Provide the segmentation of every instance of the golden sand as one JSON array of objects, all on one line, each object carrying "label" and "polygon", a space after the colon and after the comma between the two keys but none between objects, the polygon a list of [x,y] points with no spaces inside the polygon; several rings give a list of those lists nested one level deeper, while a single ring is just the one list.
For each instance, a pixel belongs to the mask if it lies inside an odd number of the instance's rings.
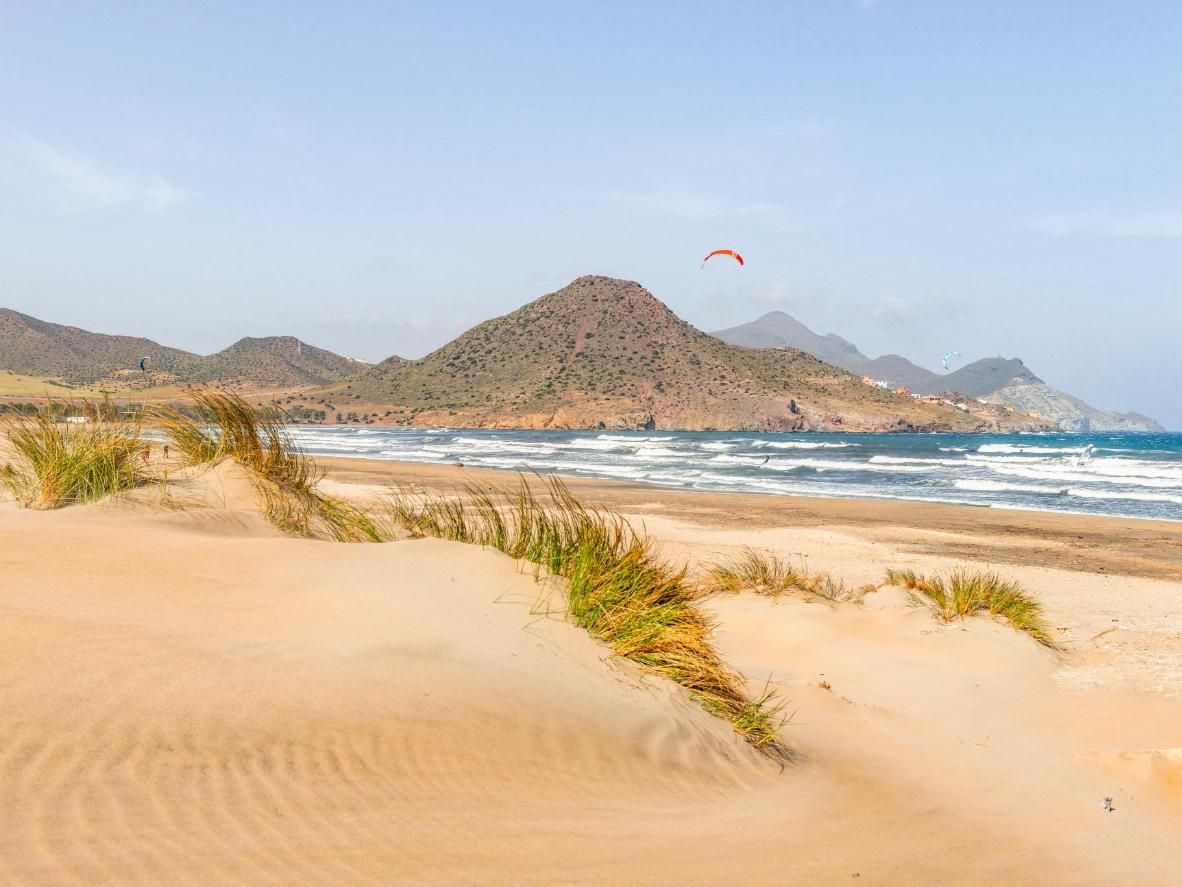
[{"label": "golden sand", "polygon": [[[786,883],[1171,883],[1182,866],[1182,591],[1177,562],[1146,549],[1180,544],[1173,524],[958,510],[909,505],[681,494],[602,483],[574,484],[575,494],[615,505],[646,526],[670,556],[701,564],[751,546],[786,556],[796,554],[851,584],[879,581],[887,565],[929,570],[966,563],[996,567],[1042,599],[1064,651],[1055,653],[989,618],[943,626],[885,586],[858,608],[742,594],[708,599],[721,651],[757,692],[770,685],[795,713],[784,735],[798,756],[783,768],[759,756],[671,683],[642,675],[561,617],[561,596],[501,554],[437,540],[348,545],[284,538],[260,519],[246,479],[227,465],[188,484],[186,509],[167,509],[151,499],[38,513],[0,504],[0,872],[5,883]],[[458,480],[504,479],[488,473],[340,460],[329,464],[334,489],[365,497],[390,480],[443,489]]]}]

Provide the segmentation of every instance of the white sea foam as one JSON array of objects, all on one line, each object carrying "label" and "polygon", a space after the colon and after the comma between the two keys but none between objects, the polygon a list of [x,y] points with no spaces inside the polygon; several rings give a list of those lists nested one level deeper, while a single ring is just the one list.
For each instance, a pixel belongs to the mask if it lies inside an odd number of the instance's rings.
[{"label": "white sea foam", "polygon": [[1105,490],[1071,488],[1067,491],[1069,495],[1081,498],[1111,500],[1129,500],[1145,502],[1157,502],[1182,504],[1182,495],[1175,495]]},{"label": "white sea foam", "polygon": [[646,442],[667,442],[676,439],[672,436],[647,436],[625,435],[599,434],[596,439],[629,443]]},{"label": "white sea foam", "polygon": [[918,465],[941,466],[965,466],[965,459],[909,457],[898,457],[882,455],[874,455],[868,461],[873,464],[886,465]]},{"label": "white sea foam", "polygon": [[666,457],[681,457],[689,455],[683,451],[674,450],[666,447],[654,446],[643,446],[638,448],[633,458]]},{"label": "white sea foam", "polygon": [[1079,469],[1041,465],[1024,467],[1020,466],[994,465],[989,469],[998,474],[1013,477],[1020,477],[1035,480],[1050,480],[1073,484],[1096,484],[1123,485],[1163,489],[1182,489],[1182,479],[1159,478],[1125,475],[1117,477],[1096,474]]},{"label": "white sea foam", "polygon": [[468,465],[626,479],[691,489],[748,491],[775,494],[921,499],[925,501],[978,502],[986,498],[993,507],[1045,507],[1052,510],[1182,519],[1182,455],[1174,448],[1147,449],[1134,439],[1118,435],[1116,446],[1098,447],[1083,459],[1083,446],[1064,446],[1064,437],[1026,438],[1020,443],[972,443],[935,437],[928,446],[871,435],[856,442],[843,436],[788,440],[735,434],[723,438],[688,434],[653,434],[384,428],[343,426],[290,428],[293,441],[312,454],[402,460],[442,465],[460,459]]},{"label": "white sea foam", "polygon": [[756,440],[751,443],[752,448],[797,449],[834,449],[847,448],[855,444],[844,443],[809,441],[778,441]]},{"label": "white sea foam", "polygon": [[993,492],[1023,492],[1060,495],[1065,492],[1064,488],[1029,484],[1008,483],[983,479],[957,479],[953,484],[955,488],[972,491]]},{"label": "white sea foam", "polygon": [[565,444],[565,448],[604,451],[624,451],[633,449],[639,445],[640,439],[628,440],[611,439],[601,436],[597,438],[591,439],[584,438],[576,439]]},{"label": "white sea foam", "polygon": [[803,468],[821,472],[831,471],[854,472],[864,471],[878,473],[928,473],[929,467],[914,465],[887,465],[873,464],[869,461],[813,458],[797,458],[775,457],[764,463],[764,457],[727,454],[719,454],[708,459],[709,463],[737,465],[776,471],[792,471]]},{"label": "white sea foam", "polygon": [[1000,453],[1019,454],[1023,453],[1038,454],[1047,454],[1068,453],[1081,454],[1084,446],[1074,447],[1057,447],[1023,446],[1003,443],[1001,444],[983,444],[976,449],[978,453]]}]

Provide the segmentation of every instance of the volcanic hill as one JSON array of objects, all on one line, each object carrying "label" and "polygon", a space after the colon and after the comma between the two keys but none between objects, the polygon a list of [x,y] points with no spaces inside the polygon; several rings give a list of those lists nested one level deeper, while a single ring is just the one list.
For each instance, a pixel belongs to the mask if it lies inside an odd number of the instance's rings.
[{"label": "volcanic hill", "polygon": [[690,326],[636,282],[588,275],[509,314],[482,323],[419,361],[381,363],[320,392],[323,401],[357,410],[372,404],[382,423],[479,427],[714,429],[723,430],[993,430],[1000,416],[971,414],[863,385],[860,379],[796,349],[759,350],[730,345]]},{"label": "volcanic hill", "polygon": [[292,336],[257,338],[245,337],[220,352],[200,359],[200,367],[192,376],[193,381],[214,381],[224,384],[245,384],[268,385],[281,388],[316,386],[344,379],[369,365],[305,343]]},{"label": "volcanic hill", "polygon": [[77,383],[91,383],[137,367],[144,355],[151,357],[154,371],[182,378],[194,371],[201,358],[188,352],[164,346],[145,338],[94,333],[75,327],[48,322],[5,308],[0,308],[0,368],[23,374],[60,378]]}]

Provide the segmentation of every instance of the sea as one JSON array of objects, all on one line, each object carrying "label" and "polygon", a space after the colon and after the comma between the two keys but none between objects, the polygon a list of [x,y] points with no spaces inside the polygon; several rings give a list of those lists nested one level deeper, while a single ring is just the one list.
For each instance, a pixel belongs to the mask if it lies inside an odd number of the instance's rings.
[{"label": "sea", "polygon": [[308,426],[292,428],[292,440],[309,454],[443,464],[459,461],[468,466],[622,480],[688,490],[745,492],[763,494],[896,499],[1182,521],[1182,434],[1116,433],[1076,434],[1056,433],[999,435],[682,432],[563,431]]}]

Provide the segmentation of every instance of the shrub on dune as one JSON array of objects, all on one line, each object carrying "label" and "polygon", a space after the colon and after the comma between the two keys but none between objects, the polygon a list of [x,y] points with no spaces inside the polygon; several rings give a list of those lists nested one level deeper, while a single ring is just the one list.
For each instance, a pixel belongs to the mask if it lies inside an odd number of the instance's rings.
[{"label": "shrub on dune", "polygon": [[230,458],[259,475],[290,489],[308,489],[320,480],[311,461],[293,445],[285,432],[281,413],[272,409],[251,404],[238,395],[223,391],[202,391],[191,394],[193,408],[187,412],[169,407],[152,409],[148,415],[161,427],[186,464],[199,465]]},{"label": "shrub on dune", "polygon": [[153,409],[150,414],[188,465],[205,465],[230,458],[248,470],[265,517],[280,529],[300,536],[346,542],[380,542],[390,538],[387,530],[376,518],[342,499],[322,492],[318,487],[322,476],[311,459],[292,443],[284,428],[282,412],[250,404],[238,395],[223,391],[194,392],[192,413],[168,407]]},{"label": "shrub on dune", "polygon": [[711,644],[712,623],[695,604],[695,592],[683,569],[671,567],[657,556],[651,542],[619,515],[580,504],[557,478],[548,478],[546,502],[541,501],[523,479],[512,493],[468,486],[461,497],[417,495],[401,491],[391,492],[390,513],[409,532],[488,546],[533,563],[567,580],[567,616],[621,655],[645,669],[678,682],[707,710],[727,719],[746,740],[760,750],[774,756],[787,755],[776,734],[784,719],[772,693],[752,697],[745,691],[742,678],[727,668]]},{"label": "shrub on dune", "polygon": [[939,619],[946,622],[984,612],[1004,618],[1015,628],[1026,633],[1041,644],[1054,648],[1055,644],[1043,616],[1041,604],[1024,590],[1017,581],[1002,579],[997,573],[955,569],[945,577],[937,575],[927,576],[908,570],[904,571],[889,569],[886,574],[886,583],[909,589],[914,604],[931,606]]},{"label": "shrub on dune", "polygon": [[861,591],[847,588],[842,582],[822,573],[810,573],[806,567],[797,567],[788,560],[747,549],[742,554],[729,561],[712,565],[706,574],[705,587],[708,592],[716,590],[732,593],[750,591],[775,598],[787,594],[798,594],[808,597],[818,597],[830,601],[861,602],[863,595]]},{"label": "shrub on dune", "polygon": [[50,408],[40,413],[7,419],[3,429],[16,461],[0,467],[0,480],[18,503],[25,507],[47,509],[93,501],[154,482],[142,457],[144,449],[139,418],[119,419],[109,401],[99,405],[80,402],[65,405],[69,412],[84,419],[82,423],[66,423],[57,416],[67,410]]},{"label": "shrub on dune", "polygon": [[924,580],[923,576],[910,569],[902,570],[892,568],[888,568],[886,572],[886,584],[902,587],[911,590],[918,590]]}]

